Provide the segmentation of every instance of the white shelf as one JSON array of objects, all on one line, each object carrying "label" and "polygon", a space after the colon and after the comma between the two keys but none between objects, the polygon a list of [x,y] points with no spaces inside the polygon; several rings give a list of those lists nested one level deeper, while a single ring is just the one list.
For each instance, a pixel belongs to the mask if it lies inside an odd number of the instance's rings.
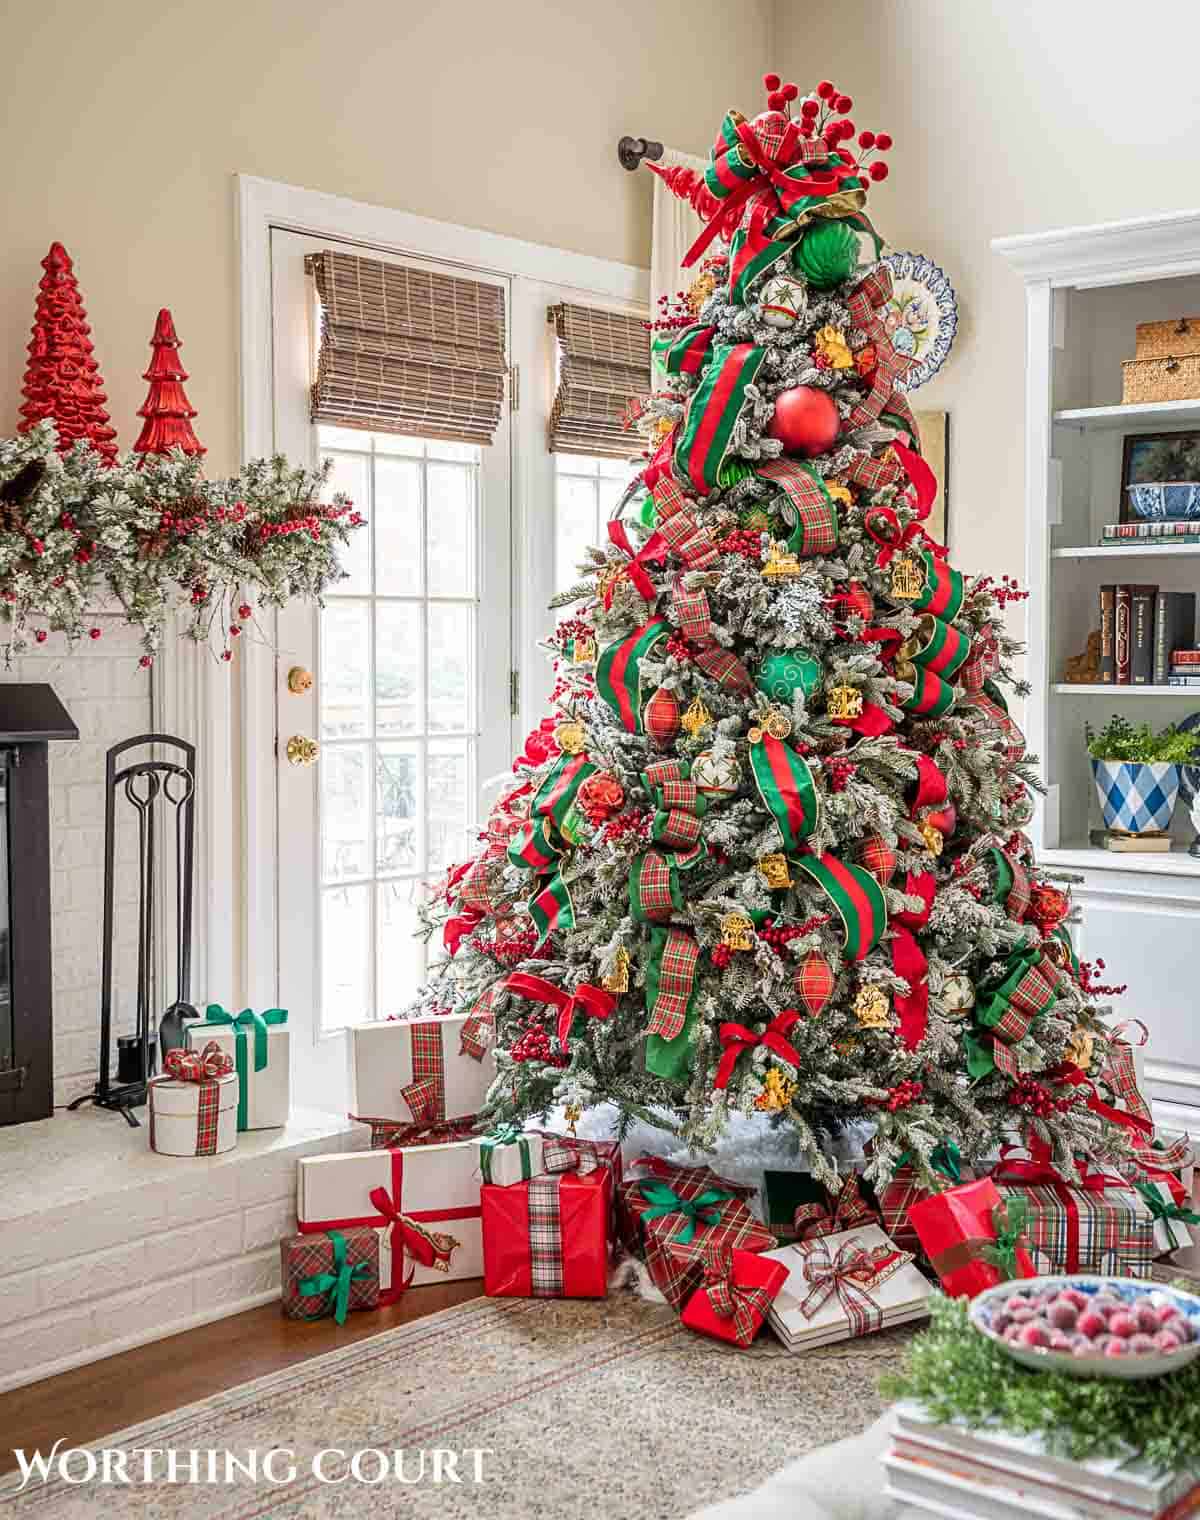
[{"label": "white shelf", "polygon": [[1126,545],[1110,546],[1087,546],[1071,548],[1056,548],[1051,551],[1051,558],[1063,560],[1139,558],[1157,557],[1168,558],[1200,556],[1200,543],[1178,543],[1173,546],[1152,540],[1133,540]]},{"label": "white shelf", "polygon": [[1056,411],[1052,414],[1054,424],[1088,430],[1134,429],[1142,427],[1200,422],[1200,398],[1188,400],[1068,409]]},{"label": "white shelf", "polygon": [[1109,851],[1097,846],[1080,845],[1039,849],[1036,858],[1040,866],[1064,869],[1130,871],[1177,877],[1200,877],[1200,860],[1189,855],[1185,845],[1174,845],[1171,851],[1138,853]]},{"label": "white shelf", "polygon": [[1094,695],[1148,697],[1176,697],[1188,699],[1200,703],[1200,686],[1190,687],[1181,687],[1157,685],[1140,685],[1105,683],[1055,683],[1051,689],[1058,695]]}]

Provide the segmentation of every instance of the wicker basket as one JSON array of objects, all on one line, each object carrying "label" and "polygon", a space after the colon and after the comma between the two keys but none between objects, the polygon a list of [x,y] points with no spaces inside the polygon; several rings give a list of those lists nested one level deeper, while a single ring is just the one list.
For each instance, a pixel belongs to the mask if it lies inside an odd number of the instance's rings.
[{"label": "wicker basket", "polygon": [[1182,357],[1170,357],[1122,361],[1123,380],[1122,403],[1127,404],[1200,399],[1200,354]]},{"label": "wicker basket", "polygon": [[1163,358],[1181,358],[1200,354],[1200,317],[1183,317],[1172,320],[1137,324],[1135,359],[1140,360]]}]

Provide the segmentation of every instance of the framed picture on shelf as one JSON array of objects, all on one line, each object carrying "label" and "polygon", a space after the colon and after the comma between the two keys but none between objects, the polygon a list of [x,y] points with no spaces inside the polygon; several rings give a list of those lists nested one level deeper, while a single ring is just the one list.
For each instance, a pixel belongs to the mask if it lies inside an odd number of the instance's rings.
[{"label": "framed picture on shelf", "polygon": [[948,534],[949,528],[948,506],[950,486],[949,475],[950,462],[949,413],[945,411],[913,410],[913,416],[920,432],[921,452],[938,479],[938,491],[924,526],[934,539],[945,545],[949,544]]},{"label": "framed picture on shelf", "polygon": [[1200,429],[1171,432],[1126,435],[1123,444],[1119,522],[1162,519],[1181,520],[1200,516]]}]

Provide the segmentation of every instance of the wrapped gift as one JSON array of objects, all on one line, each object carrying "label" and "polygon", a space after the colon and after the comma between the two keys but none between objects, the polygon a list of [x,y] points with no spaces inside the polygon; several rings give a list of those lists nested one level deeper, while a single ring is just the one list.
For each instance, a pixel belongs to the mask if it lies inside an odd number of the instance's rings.
[{"label": "wrapped gift", "polygon": [[1090,1171],[1080,1162],[1075,1176],[1069,1182],[1041,1155],[1018,1155],[1008,1146],[991,1175],[1002,1197],[1023,1199],[1026,1210],[1026,1241],[1035,1265],[1041,1273],[1081,1273],[1148,1278],[1158,1249],[1155,1238],[1155,1220],[1142,1196],[1122,1178]]},{"label": "wrapped gift", "polygon": [[789,1276],[768,1309],[768,1323],[788,1350],[795,1352],[864,1335],[927,1316],[931,1286],[913,1263],[912,1254],[899,1249],[878,1225],[864,1225],[850,1231],[791,1244],[768,1253],[766,1259],[784,1264]]},{"label": "wrapped gift", "polygon": [[478,1150],[480,1175],[483,1183],[507,1187],[536,1177],[544,1171],[543,1158],[544,1137],[538,1132],[524,1131],[519,1125],[507,1124],[498,1127],[475,1142]]},{"label": "wrapped gift", "polygon": [[[452,1126],[466,1129],[483,1106],[496,1069],[490,1042],[491,1026],[485,1017],[474,1015],[412,1020],[390,1020],[350,1026],[348,1036],[353,1117],[371,1124],[373,1131],[384,1124],[395,1126],[388,1137],[391,1144],[410,1143],[419,1133]],[[444,1132],[436,1138],[452,1138]]]},{"label": "wrapped gift", "polygon": [[652,1279],[671,1305],[679,1310],[701,1283],[704,1271],[699,1259],[681,1260],[668,1249],[673,1241],[688,1245],[694,1240],[707,1240],[756,1253],[768,1250],[776,1243],[770,1231],[751,1215],[744,1200],[756,1190],[725,1181],[706,1167],[686,1168],[673,1166],[659,1158],[643,1156],[636,1165],[648,1175],[622,1183],[619,1192],[622,1234],[631,1251],[644,1256]]},{"label": "wrapped gift", "polygon": [[[899,1248],[917,1253],[920,1249],[920,1242],[915,1229],[909,1221],[909,1211],[916,1202],[944,1190],[930,1188],[912,1162],[903,1158],[887,1182],[875,1185],[872,1191],[882,1219],[883,1229]],[[956,1147],[951,1144],[941,1144],[934,1149],[930,1162],[931,1167],[950,1187],[972,1178],[972,1170],[962,1164]]]},{"label": "wrapped gift", "polygon": [[1005,1280],[1034,1277],[1037,1270],[1022,1243],[1026,1212],[1021,1199],[1003,1200],[993,1182],[985,1177],[924,1198],[913,1204],[908,1217],[946,1293],[952,1297],[970,1297]]},{"label": "wrapped gift", "polygon": [[879,1222],[879,1216],[864,1198],[858,1177],[852,1174],[846,1177],[837,1193],[833,1194],[808,1173],[770,1170],[764,1173],[764,1211],[768,1226],[779,1242],[840,1232],[870,1222]]},{"label": "wrapped gift", "polygon": [[1193,1239],[1189,1226],[1200,1225],[1200,1214],[1177,1198],[1167,1180],[1140,1180],[1133,1183],[1134,1189],[1143,1199],[1154,1221],[1154,1239],[1160,1255],[1191,1246]]},{"label": "wrapped gift", "polygon": [[339,1325],[345,1322],[348,1311],[377,1309],[380,1296],[378,1231],[368,1226],[344,1230],[333,1229],[318,1233],[294,1235],[281,1240],[281,1304],[284,1317],[307,1320],[332,1316]]},{"label": "wrapped gift", "polygon": [[543,1139],[544,1172],[511,1185],[484,1184],[481,1190],[484,1262],[484,1292],[489,1296],[579,1298],[607,1296],[612,1237],[614,1178],[609,1158],[598,1153],[600,1143],[547,1135]]},{"label": "wrapped gift", "polygon": [[684,1325],[703,1334],[742,1346],[749,1345],[765,1321],[772,1302],[787,1279],[788,1270],[785,1264],[755,1252],[735,1249],[711,1240],[693,1241],[688,1244],[673,1241],[667,1249],[680,1261],[689,1264],[698,1259],[702,1268],[702,1281],[685,1303],[681,1316]]},{"label": "wrapped gift", "polygon": [[483,1264],[479,1178],[475,1145],[467,1141],[299,1158],[297,1215],[301,1234],[369,1227],[379,1231],[380,1304],[393,1303],[408,1286],[482,1276]]},{"label": "wrapped gift", "polygon": [[232,1059],[214,1041],[199,1050],[173,1049],[164,1058],[165,1073],[148,1083],[149,1141],[152,1151],[173,1156],[212,1156],[235,1148],[237,1131],[238,1079]]},{"label": "wrapped gift", "polygon": [[239,1082],[237,1117],[237,1131],[281,1127],[286,1124],[290,1105],[290,1041],[286,1010],[275,1008],[259,1013],[247,1008],[235,1016],[216,1004],[209,1004],[203,1023],[186,1025],[186,1037],[190,1048],[200,1049],[211,1040],[233,1059]]},{"label": "wrapped gift", "polygon": [[1159,1140],[1136,1142],[1130,1159],[1116,1167],[1128,1180],[1161,1183],[1166,1186],[1176,1204],[1184,1205],[1192,1198],[1194,1182],[1194,1152],[1189,1136],[1181,1135],[1169,1145]]}]

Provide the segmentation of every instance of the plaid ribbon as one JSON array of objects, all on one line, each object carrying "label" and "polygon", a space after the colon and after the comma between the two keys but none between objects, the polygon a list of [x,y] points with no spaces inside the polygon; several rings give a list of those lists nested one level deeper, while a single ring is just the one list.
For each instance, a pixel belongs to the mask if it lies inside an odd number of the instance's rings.
[{"label": "plaid ribbon", "polygon": [[775,1016],[760,1035],[737,1021],[720,1024],[719,1037],[723,1050],[714,1082],[714,1089],[722,1090],[727,1087],[739,1058],[760,1045],[798,1070],[800,1066],[800,1057],[786,1037],[802,1016],[795,1010],[785,1010]]},{"label": "plaid ribbon", "polygon": [[688,569],[699,570],[711,568],[719,562],[720,556],[715,546],[699,526],[689,512],[680,510],[660,522],[658,530],[672,552]]},{"label": "plaid ribbon", "polygon": [[668,921],[673,913],[684,908],[673,864],[661,853],[651,850],[637,857],[631,867],[629,883],[630,909],[635,920],[642,923],[659,923]]},{"label": "plaid ribbon", "polygon": [[843,472],[849,481],[873,493],[896,484],[903,479],[904,472],[897,458],[890,450],[881,456],[875,456],[866,451],[860,450],[855,453],[849,467]]},{"label": "plaid ribbon", "polygon": [[651,827],[651,837],[656,842],[674,849],[690,850],[698,844],[701,833],[701,823],[699,817],[680,808],[672,808],[656,812]]},{"label": "plaid ribbon", "polygon": [[666,536],[665,530],[667,521],[692,505],[691,501],[677,481],[669,474],[665,473],[658,476],[651,488],[658,530]]},{"label": "plaid ribbon", "polygon": [[699,1252],[703,1275],[700,1291],[706,1292],[713,1312],[718,1318],[730,1320],[735,1339],[740,1345],[749,1343],[768,1314],[774,1295],[764,1287],[743,1285],[737,1282],[733,1259],[733,1249],[727,1243],[706,1239]]},{"label": "plaid ribbon", "polygon": [[1014,1043],[1025,1037],[1034,1019],[1049,1010],[1060,994],[1062,978],[1059,971],[1040,947],[1010,955],[1007,972],[998,987],[988,991],[977,1007],[976,1017],[979,1022],[1008,1043]]},{"label": "plaid ribbon", "polygon": [[167,1052],[164,1058],[164,1073],[175,1080],[200,1084],[209,1083],[234,1070],[234,1059],[224,1052],[218,1042],[210,1040],[200,1049],[175,1048]]},{"label": "plaid ribbon", "polygon": [[611,1166],[611,1159],[606,1154],[602,1144],[569,1137],[545,1136],[543,1146],[543,1168],[550,1174],[573,1172],[585,1175],[606,1166]]},{"label": "plaid ribbon", "polygon": [[838,545],[838,520],[836,506],[820,476],[810,467],[796,460],[781,458],[756,467],[756,475],[779,487],[782,493],[781,513],[790,530],[786,545],[789,551],[804,558],[832,554]]},{"label": "plaid ribbon", "polygon": [[421,1021],[410,1024],[410,1046],[413,1076],[413,1081],[401,1090],[401,1096],[407,1104],[415,1122],[426,1125],[445,1121],[445,1072],[441,1025],[435,1021]]},{"label": "plaid ribbon", "polygon": [[894,350],[891,339],[884,326],[881,313],[892,295],[892,282],[890,272],[885,266],[880,266],[865,277],[845,300],[855,327],[864,332],[875,348],[877,362],[869,395],[857,404],[850,414],[849,423],[852,428],[867,426],[879,420],[892,402],[896,392],[896,383],[907,374],[912,361]]},{"label": "plaid ribbon", "polygon": [[497,988],[495,983],[477,999],[460,1030],[460,1054],[465,1054],[477,1062],[481,1062],[494,1035],[495,1016],[492,1005]]},{"label": "plaid ribbon", "polygon": [[1030,876],[1022,861],[1014,853],[993,846],[990,854],[996,873],[995,901],[1003,903],[1008,917],[1018,922],[1023,921],[1031,904],[1032,884]]},{"label": "plaid ribbon", "polygon": [[672,607],[681,633],[692,645],[692,658],[698,667],[727,691],[737,695],[748,695],[754,687],[743,663],[733,652],[723,647],[712,633],[710,608],[704,589],[689,591],[684,588],[682,578],[677,578],[672,589]]},{"label": "plaid ribbon", "polygon": [[699,949],[691,934],[677,928],[661,929],[651,930],[651,945],[646,972],[646,987],[650,1016],[647,1033],[672,1042],[683,1030],[692,994]]},{"label": "plaid ribbon", "polygon": [[849,1230],[875,1221],[877,1216],[863,1198],[857,1176],[850,1174],[845,1179],[831,1211],[826,1205],[819,1202],[808,1202],[798,1205],[794,1213],[792,1227],[796,1238],[803,1240],[813,1239]]},{"label": "plaid ribbon", "polygon": [[794,1248],[804,1256],[803,1276],[810,1289],[800,1305],[800,1313],[811,1320],[835,1293],[849,1324],[851,1339],[882,1328],[883,1320],[882,1310],[868,1287],[876,1275],[876,1265],[866,1250],[854,1241],[845,1241],[833,1256],[826,1245],[816,1243],[807,1245],[797,1244]]},{"label": "plaid ribbon", "polygon": [[[1006,1159],[991,1173],[1002,1196],[1024,1199],[1027,1212],[1025,1234],[1029,1247],[1046,1253],[1057,1272],[1147,1276],[1158,1249],[1155,1239],[1155,1219],[1139,1194],[1119,1180],[1087,1174],[1070,1184],[1048,1167]],[[1024,1175],[1043,1178],[1039,1181],[1023,1181]]]},{"label": "plaid ribbon", "polygon": [[1108,1057],[1102,1078],[1115,1097],[1128,1111],[1146,1120],[1152,1120],[1151,1109],[1138,1088],[1133,1049],[1127,1040],[1115,1037],[1110,1040],[1108,1047]]},{"label": "plaid ribbon", "polygon": [[995,632],[988,626],[972,640],[970,652],[959,673],[958,682],[963,690],[974,695],[982,691],[985,685],[999,670],[999,648]]},{"label": "plaid ribbon", "polygon": [[477,1129],[476,1115],[468,1115],[455,1119],[429,1124],[418,1122],[398,1121],[394,1119],[350,1114],[349,1118],[354,1122],[366,1124],[370,1130],[369,1148],[373,1150],[390,1150],[394,1148],[441,1144],[474,1137]]},{"label": "plaid ribbon", "polygon": [[560,1198],[560,1175],[545,1174],[527,1183],[531,1274],[531,1292],[533,1297],[554,1298],[563,1296],[563,1255]]}]

